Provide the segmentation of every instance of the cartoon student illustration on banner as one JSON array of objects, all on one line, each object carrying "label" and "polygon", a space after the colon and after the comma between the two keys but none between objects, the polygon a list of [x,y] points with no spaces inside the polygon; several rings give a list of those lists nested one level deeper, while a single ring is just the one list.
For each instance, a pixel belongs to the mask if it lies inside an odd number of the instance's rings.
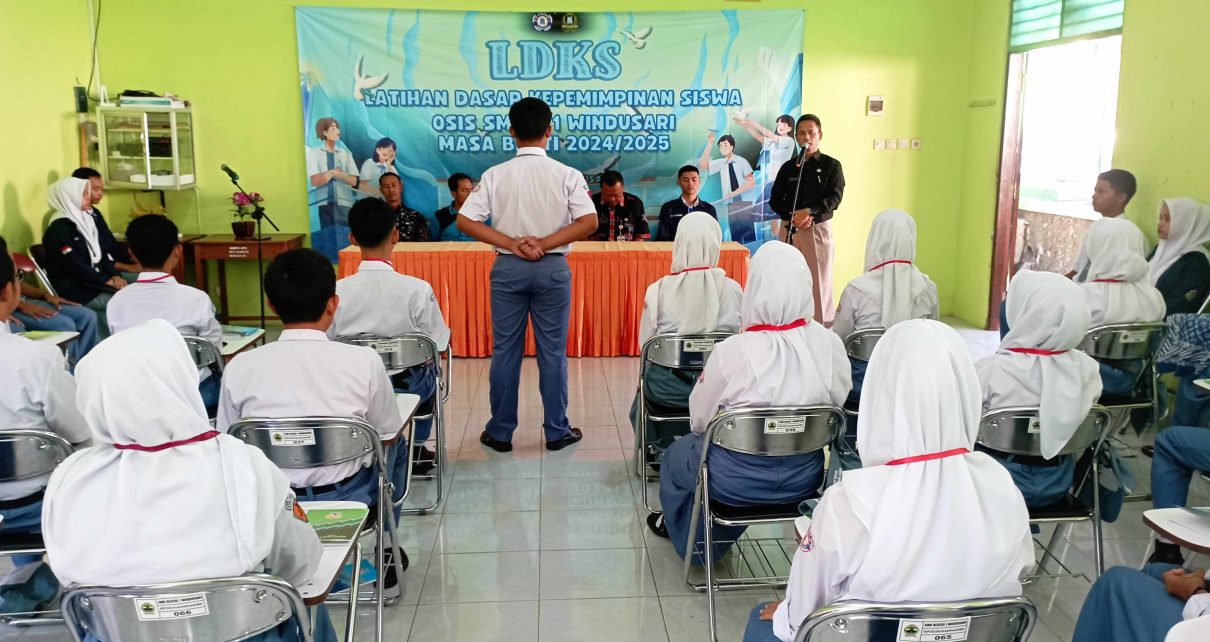
[{"label": "cartoon student illustration on banner", "polygon": [[719,203],[719,221],[724,230],[730,230],[730,240],[743,243],[753,240],[755,233],[751,223],[754,196],[755,180],[751,165],[746,159],[734,153],[736,141],[733,136],[726,134],[718,138],[717,146],[722,158],[711,160],[711,148],[717,134],[712,130],[707,136],[707,143],[697,166],[708,175],[719,174],[722,190],[722,199]]},{"label": "cartoon student illustration on banner", "polygon": [[750,119],[745,111],[733,116],[733,122],[743,127],[762,147],[757,163],[760,173],[756,204],[762,219],[769,219],[771,227],[771,237],[776,238],[780,231],[780,218],[766,206],[776,177],[782,165],[792,157],[796,143],[791,135],[794,128],[794,118],[786,113],[776,118],[774,130],[770,130]]},{"label": "cartoon student illustration on banner", "polygon": [[351,152],[340,141],[341,130],[336,118],[324,117],[316,122],[315,131],[321,145],[307,149],[307,168],[311,188],[309,196],[310,203],[318,206],[319,224],[313,235],[312,246],[329,257],[335,257],[348,236],[348,211],[356,199],[354,190],[365,191]]}]

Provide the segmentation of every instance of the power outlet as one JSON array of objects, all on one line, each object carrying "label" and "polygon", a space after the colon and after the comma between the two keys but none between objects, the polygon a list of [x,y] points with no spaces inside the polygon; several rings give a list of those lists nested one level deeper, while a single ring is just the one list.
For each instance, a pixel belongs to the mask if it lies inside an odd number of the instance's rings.
[{"label": "power outlet", "polygon": [[922,139],[918,138],[912,138],[910,144],[910,148],[913,150],[918,150],[922,148]]}]

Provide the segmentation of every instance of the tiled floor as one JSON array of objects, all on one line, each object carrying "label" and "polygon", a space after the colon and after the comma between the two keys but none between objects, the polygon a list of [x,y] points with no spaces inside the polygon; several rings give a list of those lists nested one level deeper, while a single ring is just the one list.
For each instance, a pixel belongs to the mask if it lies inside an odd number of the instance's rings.
[{"label": "tiled floor", "polygon": [[[669,641],[706,639],[706,601],[682,584],[680,562],[669,543],[647,533],[638,481],[627,471],[633,435],[627,418],[638,370],[637,358],[570,360],[570,417],[586,433],[583,443],[556,453],[542,449],[536,363],[525,360],[521,385],[521,421],[512,454],[497,454],[479,445],[478,436],[487,415],[487,360],[456,360],[455,386],[448,408],[450,471],[447,502],[438,514],[405,518],[401,525],[410,559],[402,605],[386,609],[387,640],[448,640]],[[1032,639],[1042,641],[1071,640],[1075,619],[1090,584],[1080,578],[1038,581],[1026,588],[1043,617]],[[1139,519],[1149,502],[1128,503],[1118,522],[1106,526],[1107,563],[1140,566],[1148,551],[1148,532]],[[750,608],[759,602],[777,597],[773,590],[728,593],[719,600],[720,640],[739,640]],[[1076,527],[1060,546],[1062,560],[1076,570],[1092,573],[1091,530]],[[962,329],[975,359],[991,353],[998,342],[991,333]],[[0,640],[66,640],[62,629],[0,632]],[[360,619],[358,639],[371,640],[371,616]],[[1195,499],[1210,502],[1205,484],[1195,484]],[[1146,487],[1148,459],[1138,458],[1140,480]]]}]

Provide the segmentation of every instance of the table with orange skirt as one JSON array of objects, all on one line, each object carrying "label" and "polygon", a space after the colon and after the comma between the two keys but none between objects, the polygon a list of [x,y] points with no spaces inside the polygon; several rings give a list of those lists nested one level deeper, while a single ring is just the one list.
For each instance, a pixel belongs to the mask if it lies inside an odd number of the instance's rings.
[{"label": "table with orange skirt", "polygon": [[[572,299],[569,324],[568,355],[574,357],[639,356],[638,326],[647,287],[670,272],[673,243],[669,242],[579,242],[573,245],[568,260],[572,276]],[[445,319],[452,331],[451,343],[456,357],[486,357],[492,354],[492,330],[490,296],[490,275],[495,253],[489,245],[474,242],[397,243],[392,253],[392,262],[397,272],[422,279],[432,286]],[[718,265],[742,286],[747,279],[749,251],[741,244],[730,242],[723,244]],[[339,278],[355,273],[361,260],[359,248],[352,246],[339,252]],[[527,339],[526,354],[534,355],[535,347],[531,328]]]}]

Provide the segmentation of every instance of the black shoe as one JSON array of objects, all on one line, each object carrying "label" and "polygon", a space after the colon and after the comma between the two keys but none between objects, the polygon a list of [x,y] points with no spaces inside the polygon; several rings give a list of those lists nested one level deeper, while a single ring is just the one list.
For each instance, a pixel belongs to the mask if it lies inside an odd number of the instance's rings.
[{"label": "black shoe", "polygon": [[[389,589],[395,588],[398,584],[398,576],[393,561],[393,549],[388,548],[384,553],[384,588]],[[402,556],[400,560],[400,567],[405,573],[409,566],[409,559],[405,551],[401,547],[400,550]]]},{"label": "black shoe", "polygon": [[1155,549],[1151,556],[1147,560],[1146,564],[1162,563],[1165,564],[1183,565],[1183,558],[1179,545],[1157,541],[1155,544]]},{"label": "black shoe", "polygon": [[1149,458],[1155,459],[1154,458],[1155,447],[1152,445],[1145,445],[1140,448],[1143,455]]},{"label": "black shoe", "polygon": [[660,472],[661,466],[661,452],[653,448],[649,448],[646,458],[647,465],[656,473]]},{"label": "black shoe", "polygon": [[412,475],[428,475],[436,466],[436,456],[434,452],[430,451],[425,446],[414,446],[412,455],[413,459],[412,468]]},{"label": "black shoe", "polygon": [[508,442],[494,439],[485,431],[481,433],[480,439],[480,443],[498,452],[503,453],[511,452],[513,448],[511,442]]},{"label": "black shoe", "polygon": [[546,444],[546,449],[552,451],[560,450],[581,440],[583,436],[581,430],[577,428],[570,428],[570,436],[554,441],[548,441]]},{"label": "black shoe", "polygon": [[664,515],[661,511],[656,513],[649,514],[646,521],[649,528],[655,535],[666,539],[670,538],[664,519]]}]

